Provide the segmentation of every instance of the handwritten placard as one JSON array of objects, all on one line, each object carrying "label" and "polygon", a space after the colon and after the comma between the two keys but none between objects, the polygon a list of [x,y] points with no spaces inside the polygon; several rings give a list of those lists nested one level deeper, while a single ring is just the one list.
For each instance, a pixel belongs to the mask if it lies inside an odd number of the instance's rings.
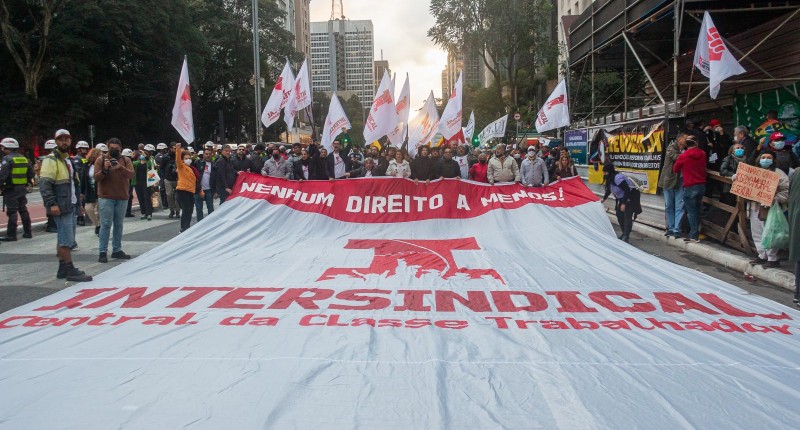
[{"label": "handwritten placard", "polygon": [[771,205],[775,195],[780,177],[778,173],[739,162],[736,174],[736,179],[732,182],[731,193],[752,201],[758,202],[766,206]]}]

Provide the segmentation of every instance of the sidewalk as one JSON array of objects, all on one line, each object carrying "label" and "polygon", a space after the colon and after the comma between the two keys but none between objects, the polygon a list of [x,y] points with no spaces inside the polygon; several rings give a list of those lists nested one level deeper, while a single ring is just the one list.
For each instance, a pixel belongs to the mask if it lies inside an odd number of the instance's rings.
[{"label": "sidewalk", "polygon": [[[664,204],[662,195],[642,194],[641,199],[643,213],[639,215],[633,226],[633,230],[650,238],[664,242],[697,256],[728,268],[741,272],[745,278],[750,276],[779,287],[791,291],[795,290],[794,264],[790,262],[782,261],[782,268],[768,269],[758,265],[752,265],[748,262],[754,257],[709,240],[698,243],[685,242],[681,239],[669,238],[664,236],[665,227]],[[601,198],[605,192],[602,185],[587,183],[586,168],[579,168],[578,170],[588,187]],[[614,212],[614,198],[609,198],[604,205],[612,223],[618,224]]]}]

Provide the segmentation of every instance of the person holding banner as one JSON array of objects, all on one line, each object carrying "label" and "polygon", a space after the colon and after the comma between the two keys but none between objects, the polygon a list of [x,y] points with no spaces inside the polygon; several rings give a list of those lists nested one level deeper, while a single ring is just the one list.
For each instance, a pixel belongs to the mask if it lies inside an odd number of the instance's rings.
[{"label": "person holding banner", "polygon": [[[770,268],[776,268],[781,266],[778,257],[779,249],[768,249],[763,246],[762,241],[764,230],[765,221],[769,207],[753,201],[748,201],[748,212],[750,220],[751,234],[759,256],[751,261],[751,264],[761,264],[765,267]],[[757,160],[759,167],[778,173],[780,177],[772,205],[780,205],[785,210],[789,195],[789,178],[784,172],[776,168],[774,153],[768,150],[764,150]]]},{"label": "person holding banner", "polygon": [[521,181],[523,185],[531,187],[539,187],[548,185],[549,181],[549,173],[545,162],[537,156],[537,151],[535,147],[529,145],[526,159],[522,162],[520,172]]},{"label": "person holding banner", "polygon": [[794,261],[795,265],[795,282],[794,303],[800,306],[800,174],[794,174],[790,183],[788,203],[790,239],[789,244],[789,261]]},{"label": "person holding banner", "polygon": [[496,182],[520,182],[520,172],[519,167],[514,159],[507,156],[505,144],[498,144],[495,150],[495,155],[489,162],[487,172],[489,183],[493,185]]},{"label": "person holding banner", "polygon": [[488,159],[488,155],[484,153],[480,153],[477,157],[477,162],[472,165],[469,171],[469,179],[477,182],[488,183],[487,171],[488,167],[487,163]]}]

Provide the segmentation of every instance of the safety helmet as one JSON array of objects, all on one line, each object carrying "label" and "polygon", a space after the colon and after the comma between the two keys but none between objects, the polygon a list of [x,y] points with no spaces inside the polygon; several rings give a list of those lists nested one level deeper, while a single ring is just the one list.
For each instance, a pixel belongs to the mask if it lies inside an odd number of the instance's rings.
[{"label": "safety helmet", "polygon": [[204,156],[204,152],[205,151],[202,150],[198,151],[198,155],[202,156],[203,154]]},{"label": "safety helmet", "polygon": [[132,157],[133,153],[132,149],[126,148],[121,151],[121,155],[128,157]]},{"label": "safety helmet", "polygon": [[67,136],[71,137],[71,135],[68,130],[64,129],[60,129],[55,133],[54,138],[55,139],[56,139],[62,136]]},{"label": "safety helmet", "polygon": [[144,146],[144,150],[152,152],[153,152],[157,149],[151,144],[148,144]]},{"label": "safety helmet", "polygon": [[160,150],[163,149],[168,149],[168,146],[164,143],[158,143],[156,147],[156,149]]},{"label": "safety helmet", "polygon": [[44,145],[44,149],[48,150],[55,149],[56,147],[56,145],[55,140],[51,139],[52,140],[47,140]]},{"label": "safety helmet", "polygon": [[217,150],[221,150],[223,149],[223,145],[222,144],[218,144],[216,148]]},{"label": "safety helmet", "polygon": [[17,149],[19,148],[19,144],[17,140],[13,138],[4,138],[0,144],[2,146],[5,148],[10,149]]},{"label": "safety helmet", "polygon": [[780,132],[773,132],[770,136],[770,141],[784,141],[785,139],[785,135]]},{"label": "safety helmet", "polygon": [[195,151],[193,147],[190,146],[187,148],[190,153],[194,153]]},{"label": "safety helmet", "polygon": [[214,148],[214,143],[211,141],[207,141],[204,145],[204,147],[210,148]]},{"label": "safety helmet", "polygon": [[76,144],[76,148],[86,148],[88,149],[90,147],[88,143],[88,142],[81,140]]},{"label": "safety helmet", "polygon": [[95,147],[97,149],[98,149],[103,152],[108,152],[108,148],[106,144],[102,143],[98,143]]}]

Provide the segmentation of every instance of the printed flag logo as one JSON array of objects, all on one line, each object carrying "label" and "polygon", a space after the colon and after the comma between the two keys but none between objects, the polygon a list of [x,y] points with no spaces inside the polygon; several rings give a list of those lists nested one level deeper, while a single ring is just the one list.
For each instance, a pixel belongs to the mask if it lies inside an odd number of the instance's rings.
[{"label": "printed flag logo", "polygon": [[374,254],[371,264],[367,267],[343,268],[328,268],[317,281],[331,280],[341,276],[365,280],[367,275],[383,275],[387,277],[395,276],[402,260],[406,266],[416,269],[415,278],[420,278],[425,274],[437,274],[443,279],[448,279],[458,274],[464,274],[470,279],[480,279],[486,276],[493,278],[505,284],[501,276],[493,269],[475,269],[458,267],[452,251],[481,250],[474,237],[466,238],[439,240],[373,239],[350,239],[344,249],[373,250]]}]

